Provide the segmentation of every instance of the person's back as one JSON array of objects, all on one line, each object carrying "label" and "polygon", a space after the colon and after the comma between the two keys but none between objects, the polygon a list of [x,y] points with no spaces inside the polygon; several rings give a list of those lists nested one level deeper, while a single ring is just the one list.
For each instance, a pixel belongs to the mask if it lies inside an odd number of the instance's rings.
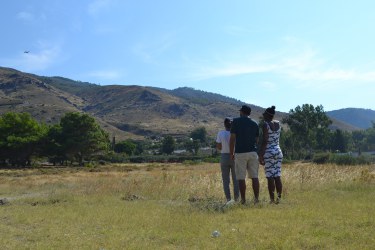
[{"label": "person's back", "polygon": [[231,118],[226,117],[224,121],[224,125],[225,129],[218,132],[216,140],[216,145],[217,149],[221,151],[221,157],[220,162],[222,177],[224,191],[227,201],[226,203],[231,202],[230,183],[230,176],[232,176],[233,188],[234,200],[238,200],[239,195],[239,191],[238,182],[236,178],[234,167],[234,162],[230,155],[230,130],[232,122]]},{"label": "person's back", "polygon": [[229,154],[230,151],[229,150],[230,132],[229,130],[223,130],[219,131],[217,136],[216,143],[220,143],[221,144],[220,149],[221,153],[224,153]]},{"label": "person's back", "polygon": [[[262,165],[264,165],[265,175],[267,179],[269,195],[270,195],[270,203],[279,203],[281,198],[282,190],[281,172],[281,168],[283,156],[279,143],[280,138],[281,128],[279,121],[274,120],[275,110],[275,106],[267,108],[263,114],[264,121],[263,130],[263,141],[259,153],[259,160]],[[275,188],[277,192],[277,198],[275,201]]]},{"label": "person's back", "polygon": [[245,116],[242,116],[234,119],[232,124],[231,133],[232,133],[236,134],[235,153],[238,153],[253,152],[257,150],[257,145],[256,147],[257,142],[256,139],[259,135],[259,128],[257,123],[249,117]]},{"label": "person's back", "polygon": [[265,122],[265,123],[267,127],[268,136],[266,148],[266,151],[271,153],[272,154],[277,154],[281,151],[279,143],[280,135],[281,131],[281,127],[279,123],[280,122],[275,120],[270,122]]},{"label": "person's back", "polygon": [[246,176],[252,179],[252,185],[254,193],[254,203],[258,202],[259,194],[259,189],[258,170],[259,168],[257,150],[257,146],[259,134],[259,127],[257,123],[249,117],[252,109],[247,105],[243,105],[240,110],[240,117],[234,119],[231,127],[230,150],[231,157],[235,160],[235,168],[237,180],[238,180],[241,197],[241,203],[245,204],[246,200]]}]

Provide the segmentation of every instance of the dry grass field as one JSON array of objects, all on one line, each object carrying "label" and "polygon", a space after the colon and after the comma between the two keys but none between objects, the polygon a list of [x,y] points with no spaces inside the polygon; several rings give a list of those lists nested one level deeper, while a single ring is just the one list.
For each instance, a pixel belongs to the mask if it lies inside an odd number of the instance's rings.
[{"label": "dry grass field", "polygon": [[[49,167],[22,170],[12,169],[0,169],[0,249],[268,249],[375,249],[375,165],[352,166],[316,165],[309,163],[284,164],[283,171],[284,197],[279,205],[269,204],[266,183],[262,167],[260,171],[261,189],[261,204],[253,205],[250,201],[245,205],[236,204],[229,208],[223,208],[224,201],[219,164],[199,164],[195,165],[173,164],[158,164],[126,164],[84,168]],[[217,237],[211,236],[214,230],[221,234]],[[248,181],[248,197],[251,197],[250,183]]]}]

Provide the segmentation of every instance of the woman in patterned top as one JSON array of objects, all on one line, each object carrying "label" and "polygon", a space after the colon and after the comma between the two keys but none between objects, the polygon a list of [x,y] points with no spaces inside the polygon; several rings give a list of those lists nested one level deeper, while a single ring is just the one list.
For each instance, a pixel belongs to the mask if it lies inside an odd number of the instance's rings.
[{"label": "woman in patterned top", "polygon": [[[263,130],[263,139],[261,147],[259,154],[259,160],[260,164],[265,166],[265,174],[267,178],[269,194],[271,203],[279,203],[281,197],[282,191],[281,170],[281,166],[283,155],[279,143],[281,128],[279,121],[273,120],[275,113],[275,106],[266,109],[263,114],[264,122],[262,130]],[[276,201],[274,193],[275,188],[277,192],[277,196]]]}]

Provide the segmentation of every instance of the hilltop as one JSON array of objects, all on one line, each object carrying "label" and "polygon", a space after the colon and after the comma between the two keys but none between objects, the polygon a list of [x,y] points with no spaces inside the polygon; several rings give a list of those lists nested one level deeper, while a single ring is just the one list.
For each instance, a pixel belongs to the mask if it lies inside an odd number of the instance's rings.
[{"label": "hilltop", "polygon": [[[64,113],[72,111],[85,112],[96,118],[110,134],[119,138],[142,138],[146,136],[159,136],[169,134],[177,137],[187,135],[195,128],[201,126],[205,127],[211,137],[221,128],[224,117],[238,115],[238,109],[244,103],[234,99],[215,94],[188,88],[181,88],[173,90],[169,90],[151,87],[114,85],[102,86],[89,83],[76,81],[61,77],[48,77],[34,75],[7,68],[0,68],[0,114],[8,111],[27,112],[39,121],[49,124],[56,123]],[[252,117],[259,118],[263,109],[255,105],[251,105],[253,112]]]},{"label": "hilltop", "polygon": [[[0,114],[10,111],[19,112],[28,112],[36,119],[47,124],[55,124],[68,111],[84,112],[96,118],[103,128],[113,136],[121,140],[126,138],[141,139],[148,136],[160,136],[168,134],[177,137],[185,136],[198,127],[203,126],[207,129],[209,136],[213,137],[222,126],[223,118],[229,116],[234,117],[239,115],[238,109],[244,102],[228,97],[213,93],[192,89],[194,88],[183,87],[172,90],[153,87],[114,85],[103,86],[85,82],[76,81],[62,77],[51,77],[41,76],[25,73],[12,69],[0,67]],[[334,118],[333,128],[351,131],[359,128]],[[254,104],[249,104],[252,109],[252,117],[257,120],[265,109]],[[288,114],[278,111],[276,119],[280,120]]]},{"label": "hilltop", "polygon": [[327,112],[327,115],[332,118],[342,121],[353,126],[357,127],[361,129],[366,129],[370,127],[372,127],[372,122],[375,122],[375,111],[370,109],[349,108],[345,108],[345,109],[336,110]]}]

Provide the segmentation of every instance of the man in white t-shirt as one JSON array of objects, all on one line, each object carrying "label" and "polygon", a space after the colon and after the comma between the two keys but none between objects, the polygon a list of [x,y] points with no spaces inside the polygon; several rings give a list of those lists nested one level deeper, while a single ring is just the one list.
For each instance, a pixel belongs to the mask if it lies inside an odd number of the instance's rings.
[{"label": "man in white t-shirt", "polygon": [[220,162],[222,177],[223,187],[227,202],[231,201],[230,182],[230,175],[232,176],[234,199],[237,201],[239,197],[239,189],[238,182],[236,178],[234,161],[235,160],[231,159],[229,144],[230,138],[230,131],[231,127],[232,119],[227,117],[224,121],[224,125],[225,129],[218,132],[216,140],[216,145],[217,149],[221,151],[221,158]]}]

